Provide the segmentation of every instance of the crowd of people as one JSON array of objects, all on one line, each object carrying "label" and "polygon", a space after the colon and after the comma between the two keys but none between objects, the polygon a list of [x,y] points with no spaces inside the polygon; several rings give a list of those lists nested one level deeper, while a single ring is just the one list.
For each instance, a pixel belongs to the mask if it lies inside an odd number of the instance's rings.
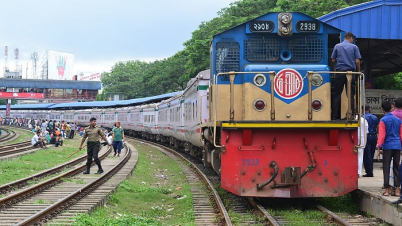
[{"label": "crowd of people", "polygon": [[31,140],[31,145],[36,148],[40,147],[43,148],[47,148],[47,145],[53,145],[56,147],[63,146],[65,139],[74,139],[76,132],[82,139],[79,149],[82,149],[82,144],[87,140],[88,168],[84,173],[89,175],[89,168],[92,162],[92,157],[100,169],[98,169],[97,173],[103,173],[98,154],[100,147],[99,138],[103,138],[105,142],[102,144],[113,146],[114,152],[114,156],[120,157],[121,151],[123,147],[124,135],[124,131],[121,126],[120,122],[116,122],[111,130],[111,131],[102,127],[96,127],[96,118],[91,118],[89,127],[84,128],[78,125],[74,122],[68,122],[64,121],[33,119],[27,118],[23,119],[15,118],[16,119],[8,118],[0,118],[0,124],[24,127],[28,127],[34,134]]},{"label": "crowd of people", "polygon": [[[364,177],[374,177],[373,168],[373,161],[375,156],[379,161],[382,154],[383,186],[383,196],[388,196],[392,195],[400,198],[392,203],[397,204],[402,203],[402,199],[400,186],[402,179],[402,164],[400,166],[402,141],[402,98],[398,98],[392,103],[389,101],[383,101],[381,107],[384,115],[380,120],[374,115],[370,113],[370,106],[366,105],[365,112],[361,120],[361,125],[359,129],[360,141],[363,145],[365,143],[363,139],[366,138],[366,145],[363,150],[359,150],[358,175]],[[361,172],[364,164],[366,174],[362,176]]]}]

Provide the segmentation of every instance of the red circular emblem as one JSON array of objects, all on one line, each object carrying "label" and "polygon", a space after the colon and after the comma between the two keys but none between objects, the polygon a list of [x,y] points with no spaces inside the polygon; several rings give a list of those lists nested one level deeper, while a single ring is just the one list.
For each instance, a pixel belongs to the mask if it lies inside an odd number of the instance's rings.
[{"label": "red circular emblem", "polygon": [[274,81],[274,88],[276,93],[281,97],[285,99],[291,99],[297,97],[301,92],[303,88],[303,79],[301,75],[295,70],[287,68],[280,71],[276,74]]}]

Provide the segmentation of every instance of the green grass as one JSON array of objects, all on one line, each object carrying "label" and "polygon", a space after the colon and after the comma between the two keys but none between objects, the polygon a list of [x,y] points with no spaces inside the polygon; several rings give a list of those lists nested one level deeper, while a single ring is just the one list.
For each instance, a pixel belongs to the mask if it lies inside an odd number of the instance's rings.
[{"label": "green grass", "polygon": [[46,201],[42,199],[39,199],[34,202],[37,204],[46,204],[47,202]]},{"label": "green grass", "polygon": [[[194,225],[194,214],[192,198],[190,187],[180,166],[175,162],[156,149],[148,146],[137,143],[132,144],[137,148],[139,155],[139,160],[132,176],[125,180],[109,198],[107,205],[105,207],[97,208],[91,216],[84,214],[76,217],[76,226],[86,225],[90,226],[101,225],[181,225]],[[186,197],[179,200],[178,197]]]},{"label": "green grass", "polygon": [[272,210],[274,209],[268,209],[268,212],[272,214],[271,215],[275,216],[280,215],[278,216],[283,216],[284,219],[290,221],[285,225],[294,226],[302,226],[306,225],[313,226],[320,226],[329,225],[326,221],[325,215],[323,212],[315,210],[302,210],[298,208],[289,208],[291,209],[276,210],[278,209]]},{"label": "green grass", "polygon": [[351,214],[351,215],[360,214],[362,213],[359,208],[353,200],[351,195],[353,194],[349,193],[340,197],[328,198],[323,198],[318,201],[325,207],[333,212],[345,212]]},{"label": "green grass", "polygon": [[85,154],[85,149],[75,155],[67,159],[67,156],[76,151],[79,145],[80,139],[75,139],[73,140],[65,140],[64,145],[56,148],[52,145],[46,145],[50,148],[46,149],[41,149],[31,154],[24,155],[9,161],[0,161],[0,185],[2,185],[32,175],[63,163],[83,154]]}]

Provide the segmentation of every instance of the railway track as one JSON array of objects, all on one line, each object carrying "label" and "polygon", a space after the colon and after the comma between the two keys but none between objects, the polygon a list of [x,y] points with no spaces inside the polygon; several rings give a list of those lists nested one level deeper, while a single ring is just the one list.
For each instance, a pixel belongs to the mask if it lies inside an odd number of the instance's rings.
[{"label": "railway track", "polygon": [[[161,144],[139,139],[129,138],[132,140],[145,143],[148,145],[152,146],[165,153],[173,159],[179,158],[190,164],[193,170],[200,171],[204,176],[208,175],[208,181],[212,181],[211,185],[206,186],[213,186],[200,191],[197,186],[193,186],[199,179],[195,179],[192,173],[183,168],[183,171],[186,175],[194,193],[194,209],[196,217],[196,225],[209,225],[213,224],[224,225],[272,225],[276,226],[283,225],[305,225],[304,223],[292,222],[290,220],[286,220],[283,216],[273,216],[266,210],[268,209],[251,198],[239,197],[230,193],[226,194],[225,206],[214,188],[219,182],[219,177],[214,173],[209,173],[204,171],[213,171],[207,168],[201,169],[198,168],[204,168],[202,163],[197,164],[197,160],[185,153],[179,153],[172,149]],[[337,214],[320,205],[314,205],[311,210],[320,211],[322,212],[324,217],[318,220],[311,220],[311,224],[318,225],[341,225],[345,226],[360,225],[358,226],[365,225],[370,226],[379,224],[378,219],[366,218],[357,218],[346,213],[341,213]],[[228,213],[228,209],[237,214],[238,215],[249,214],[251,211],[262,217],[255,217],[254,219],[242,220],[241,222],[231,219]],[[199,197],[210,197],[210,202],[212,199],[214,203],[209,203],[204,200],[200,200]],[[213,219],[214,214],[217,220],[208,222],[200,219],[205,219],[208,215],[210,220]],[[265,221],[261,221],[261,219],[265,219]],[[199,202],[203,205],[198,205]]]},{"label": "railway track", "polygon": [[[374,226],[380,223],[377,219],[373,218],[362,218],[364,217],[358,218],[354,217],[349,214],[345,213],[339,213],[337,214],[322,206],[317,204],[316,204],[307,209],[312,210],[317,210],[323,213],[324,219],[312,219],[310,223],[312,225],[325,225],[352,226],[356,225],[357,226]],[[256,209],[260,215],[264,216],[267,220],[269,225],[277,226],[286,225],[304,225],[307,223],[296,224],[298,223],[279,215],[274,216],[267,211],[265,207],[253,199],[249,197],[249,201]]]},{"label": "railway track", "polygon": [[7,142],[16,138],[17,138],[17,133],[15,133],[15,131],[7,129],[4,129],[4,127],[0,128],[2,129],[2,134],[0,138],[0,143],[2,143]]},{"label": "railway track", "polygon": [[11,155],[24,152],[35,148],[32,146],[30,141],[24,141],[26,142],[22,142],[10,145],[0,146],[0,157]]},{"label": "railway track", "polygon": [[[219,187],[220,177],[212,170],[206,167],[197,159],[183,152],[178,152],[171,148],[165,146],[161,144],[139,139],[129,138],[132,140],[147,144],[156,148],[161,151],[174,160],[178,159],[185,162],[184,166],[181,164],[183,172],[184,172],[191,187],[191,191],[193,195],[194,199],[195,225],[268,225],[264,222],[261,222],[261,218],[255,214],[252,214],[250,219],[250,212],[256,212],[244,197],[240,197],[230,193],[225,193],[225,198],[224,202],[215,188]],[[232,219],[229,214],[229,211],[237,216]],[[190,165],[191,170],[187,169]],[[200,183],[204,184],[201,188]],[[198,175],[197,177],[194,173]],[[246,217],[241,217],[246,215]]]},{"label": "railway track", "polygon": [[157,143],[133,138],[129,138],[128,141],[136,141],[145,143],[150,146],[154,147],[165,154],[172,159],[179,163],[191,187],[191,191],[193,195],[193,203],[195,215],[195,225],[232,225],[232,223],[228,213],[218,193],[213,184],[208,178],[195,164],[179,153],[170,148]]},{"label": "railway track", "polygon": [[[85,164],[78,165],[78,161],[84,163],[85,156],[76,159],[42,173],[19,181],[2,186],[2,188],[19,187],[23,187],[22,190],[13,191],[5,189],[1,190],[8,195],[0,200],[0,225],[41,225],[45,224],[56,225],[71,225],[73,221],[71,217],[77,214],[87,212],[93,211],[96,205],[100,205],[106,202],[108,196],[132,171],[138,159],[137,153],[132,153],[131,145],[126,145],[124,156],[119,158],[109,157],[111,149],[101,151],[102,164],[105,172],[99,175],[92,174],[84,175],[82,173],[86,167]],[[67,171],[30,187],[26,187],[27,182],[38,177],[42,177],[47,174],[53,174],[69,167],[72,168]],[[91,172],[97,172],[93,168]]]}]

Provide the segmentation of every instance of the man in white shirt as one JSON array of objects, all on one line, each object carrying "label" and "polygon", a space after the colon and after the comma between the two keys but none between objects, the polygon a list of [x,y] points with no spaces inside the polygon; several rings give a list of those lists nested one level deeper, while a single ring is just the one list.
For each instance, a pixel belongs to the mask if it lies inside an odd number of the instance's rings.
[{"label": "man in white shirt", "polygon": [[368,128],[368,123],[366,119],[362,117],[360,119],[360,125],[358,128],[358,145],[363,147],[358,148],[358,177],[361,177],[362,175],[363,158],[364,150],[366,145],[367,135],[369,131]]},{"label": "man in white shirt", "polygon": [[35,135],[33,137],[31,141],[32,146],[36,148],[39,146],[42,148],[47,148],[43,141],[43,139],[39,137],[40,135],[40,131],[37,131]]}]

